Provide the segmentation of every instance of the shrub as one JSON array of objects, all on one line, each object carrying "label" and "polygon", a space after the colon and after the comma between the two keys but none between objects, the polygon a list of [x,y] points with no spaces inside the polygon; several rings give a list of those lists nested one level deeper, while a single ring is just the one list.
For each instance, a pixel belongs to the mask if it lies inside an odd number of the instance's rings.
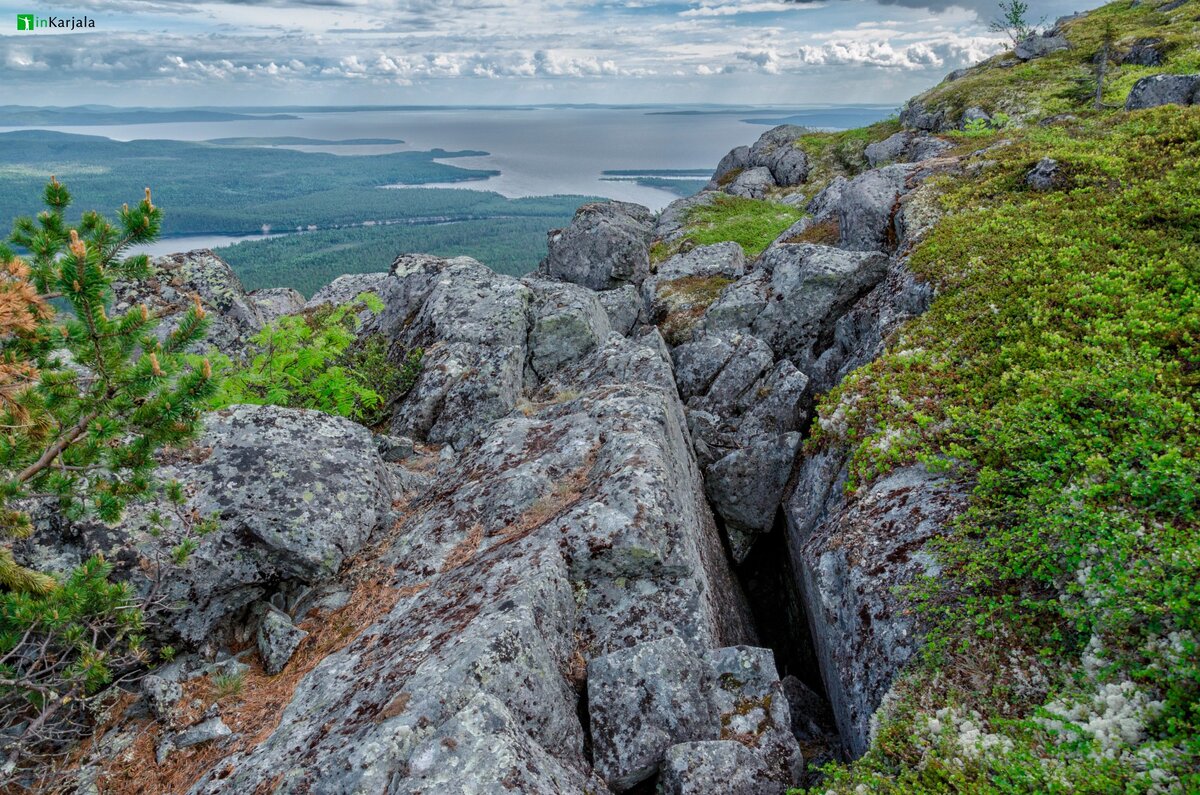
[{"label": "shrub", "polygon": [[387,341],[379,334],[358,336],[363,314],[381,311],[383,305],[373,293],[362,293],[352,302],[338,307],[326,306],[302,314],[282,317],[259,332],[252,340],[255,351],[248,361],[240,364],[224,356],[214,357],[223,383],[210,404],[215,409],[238,403],[245,403],[315,409],[372,425],[384,420],[391,405],[411,389],[419,374],[424,351],[418,348],[404,353],[398,366],[389,361]]},{"label": "shrub", "polygon": [[[1200,562],[1195,541],[1200,530],[1200,280],[1200,109],[1169,107],[1132,114],[1086,118],[1071,127],[1014,130],[1012,146],[988,152],[989,168],[942,185],[945,216],[911,255],[910,268],[937,287],[938,297],[928,312],[901,330],[884,356],[849,376],[819,407],[824,418],[843,408],[853,452],[851,490],[903,464],[918,462],[967,478],[975,485],[970,508],[935,546],[942,575],[913,589],[917,606],[933,624],[924,662],[898,686],[899,702],[881,712],[874,749],[851,769],[837,772],[830,787],[843,793],[863,784],[873,792],[1058,792],[1146,792],[1152,773],[1183,791],[1196,791],[1200,732]],[[1111,687],[1122,688],[1121,704],[1143,699],[1155,707],[1131,718],[1142,734],[1114,741],[1094,734],[1113,721],[1098,714],[1083,731],[1046,716],[1052,702],[1092,704]],[[974,727],[1004,735],[1008,742],[974,758],[920,738],[932,712],[946,706],[980,713]],[[1024,175],[1041,157],[1053,157],[1068,176],[1062,190],[1040,193],[1024,189]]]}]

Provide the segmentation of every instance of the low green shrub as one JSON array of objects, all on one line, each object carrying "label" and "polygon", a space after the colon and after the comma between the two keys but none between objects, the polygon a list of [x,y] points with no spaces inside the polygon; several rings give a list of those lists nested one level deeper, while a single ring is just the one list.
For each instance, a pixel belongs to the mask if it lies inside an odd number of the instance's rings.
[{"label": "low green shrub", "polygon": [[236,362],[221,354],[212,357],[221,385],[211,404],[213,409],[243,403],[314,409],[372,425],[382,421],[392,404],[411,389],[419,375],[423,351],[416,348],[402,355],[398,366],[389,359],[388,343],[378,334],[358,335],[364,314],[382,311],[382,302],[372,293],[361,293],[354,301],[340,306],[327,305],[311,311],[279,318],[252,338],[253,353],[246,362]]}]

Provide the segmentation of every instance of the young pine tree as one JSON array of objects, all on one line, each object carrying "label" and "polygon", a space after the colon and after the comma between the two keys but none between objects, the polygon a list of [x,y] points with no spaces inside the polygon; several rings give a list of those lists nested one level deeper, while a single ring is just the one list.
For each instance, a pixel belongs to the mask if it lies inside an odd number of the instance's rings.
[{"label": "young pine tree", "polygon": [[[162,343],[150,333],[156,320],[143,305],[112,318],[107,314],[114,280],[145,277],[149,268],[147,256],[124,256],[129,247],[156,239],[161,227],[161,210],[152,203],[149,188],[139,205],[122,207],[115,225],[94,212],[84,212],[78,227],[69,226],[65,213],[72,199],[66,188],[52,177],[44,192],[45,210],[35,218],[17,219],[11,241],[29,253],[23,258],[0,244],[0,590],[47,593],[56,586],[53,578],[18,566],[6,541],[30,531],[30,522],[21,502],[35,497],[52,498],[67,518],[76,519],[89,512],[108,522],[118,519],[127,501],[147,493],[153,486],[154,453],[160,446],[180,442],[196,434],[200,413],[216,389],[207,361],[188,367],[182,351],[201,336],[207,320],[198,300]],[[55,312],[49,301],[56,298],[66,303],[70,311]]]}]

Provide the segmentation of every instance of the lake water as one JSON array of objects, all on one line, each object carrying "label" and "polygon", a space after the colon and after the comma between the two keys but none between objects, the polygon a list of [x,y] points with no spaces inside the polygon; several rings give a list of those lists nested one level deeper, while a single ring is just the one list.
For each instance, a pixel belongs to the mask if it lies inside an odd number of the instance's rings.
[{"label": "lake water", "polygon": [[448,160],[453,165],[500,170],[498,177],[452,186],[494,191],[509,197],[560,194],[594,195],[636,202],[658,209],[676,198],[669,192],[624,181],[602,180],[602,171],[616,169],[711,169],[734,146],[752,143],[765,129],[761,121],[797,115],[813,127],[834,128],[847,126],[847,119],[866,124],[889,114],[889,107],[709,109],[679,113],[660,108],[612,108],[456,109],[299,113],[298,119],[108,126],[81,126],[50,128],[69,133],[99,135],[117,140],[162,139],[197,141],[216,138],[297,136],[327,140],[363,138],[397,138],[406,141],[401,145],[335,146],[298,146],[290,148],[348,156],[410,150],[483,150],[488,156]]},{"label": "lake water", "polygon": [[[296,119],[163,124],[79,126],[46,128],[68,133],[104,136],[115,140],[158,139],[200,141],[217,138],[294,136],[326,140],[373,138],[403,139],[401,145],[323,146],[291,146],[300,151],[324,151],[343,156],[432,149],[487,151],[486,156],[445,160],[461,167],[500,170],[500,175],[485,180],[419,187],[448,187],[494,191],[508,197],[565,194],[592,195],[635,202],[657,210],[677,198],[673,193],[623,180],[603,179],[605,170],[712,169],[732,147],[751,144],[776,120],[798,121],[815,128],[838,129],[882,119],[893,111],[884,106],[830,106],[798,108],[706,108],[685,110],[666,107],[611,108],[445,109],[332,112],[294,112]],[[225,245],[249,238],[199,236],[165,240],[144,249],[152,254]]]}]

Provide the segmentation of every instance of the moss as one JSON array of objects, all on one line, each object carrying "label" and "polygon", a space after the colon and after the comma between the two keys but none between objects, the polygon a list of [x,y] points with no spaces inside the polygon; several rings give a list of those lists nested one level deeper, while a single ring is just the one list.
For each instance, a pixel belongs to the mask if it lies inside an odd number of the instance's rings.
[{"label": "moss", "polygon": [[803,211],[780,203],[729,196],[718,196],[711,205],[702,205],[692,209],[687,218],[687,231],[684,237],[686,244],[694,246],[730,241],[737,242],[749,257],[756,257],[785,230],[804,215]]},{"label": "moss", "polygon": [[1196,46],[1195,3],[1188,3],[1172,12],[1158,12],[1151,1],[1137,5],[1121,0],[1064,23],[1063,30],[1071,48],[1010,67],[1002,67],[1000,63],[1015,59],[1011,51],[995,56],[954,81],[945,82],[917,98],[928,108],[945,107],[951,118],[956,118],[966,109],[975,105],[990,113],[1005,112],[1022,124],[1055,114],[1076,113],[1091,108],[1094,81],[1094,59],[1101,50],[1106,28],[1112,28],[1116,53],[1126,51],[1133,42],[1142,38],[1161,38],[1168,56],[1163,66],[1149,67],[1109,63],[1103,100],[1115,109],[1122,107],[1133,84],[1142,77],[1158,73],[1194,73],[1200,70],[1200,51]]},{"label": "moss", "polygon": [[823,221],[814,223],[802,232],[789,238],[784,242],[793,243],[810,243],[833,246],[839,242],[841,233],[838,218],[830,218]]},{"label": "moss", "polygon": [[666,314],[659,324],[659,328],[667,342],[672,345],[678,345],[688,340],[694,327],[709,306],[716,301],[723,289],[736,280],[723,276],[717,275],[707,277],[693,276],[668,281],[658,287],[658,296],[667,309]]},{"label": "moss", "polygon": [[[943,216],[912,254],[909,267],[939,291],[930,311],[905,326],[882,357],[851,375],[818,406],[825,428],[812,445],[838,438],[852,444],[851,492],[903,464],[918,462],[974,484],[970,508],[935,546],[943,574],[938,582],[921,583],[908,595],[933,625],[923,661],[903,681],[867,756],[849,768],[835,768],[819,791],[852,792],[861,784],[873,792],[1142,792],[1150,786],[1147,769],[1178,783],[1180,791],[1196,791],[1200,739],[1200,554],[1200,196],[1200,108],[1167,107],[1127,114],[1086,113],[1070,124],[1009,130],[1010,145],[988,151],[983,167],[939,184]],[[1088,701],[1099,683],[1129,681],[1162,705],[1141,740],[1108,757],[1095,742],[1062,743],[1036,718],[1047,698]],[[979,712],[979,725],[1006,736],[1009,745],[976,756],[921,735],[934,710],[950,705]],[[1043,156],[1058,160],[1065,184],[1042,194],[1026,187],[1023,176]],[[1102,670],[1085,676],[1080,662],[1090,642],[1103,645]],[[1037,687],[1014,687],[1016,676],[1043,682]]]}]

